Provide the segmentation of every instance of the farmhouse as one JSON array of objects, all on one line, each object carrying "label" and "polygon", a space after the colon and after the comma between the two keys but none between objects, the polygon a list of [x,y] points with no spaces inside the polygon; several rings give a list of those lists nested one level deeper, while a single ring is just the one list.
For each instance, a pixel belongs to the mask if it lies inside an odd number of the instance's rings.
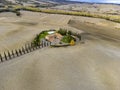
[{"label": "farmhouse", "polygon": [[61,34],[57,33],[53,33],[53,34],[48,35],[44,38],[47,40],[53,43],[57,43],[56,44],[60,43],[61,40],[63,36]]}]

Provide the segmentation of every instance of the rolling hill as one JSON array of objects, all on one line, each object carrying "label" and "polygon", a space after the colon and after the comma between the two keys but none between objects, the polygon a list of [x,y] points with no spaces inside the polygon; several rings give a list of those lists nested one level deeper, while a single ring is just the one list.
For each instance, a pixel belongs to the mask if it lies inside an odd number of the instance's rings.
[{"label": "rolling hill", "polygon": [[35,3],[55,3],[66,2],[66,0],[0,0],[0,3],[7,4],[15,4],[23,2],[26,3],[32,2]]}]

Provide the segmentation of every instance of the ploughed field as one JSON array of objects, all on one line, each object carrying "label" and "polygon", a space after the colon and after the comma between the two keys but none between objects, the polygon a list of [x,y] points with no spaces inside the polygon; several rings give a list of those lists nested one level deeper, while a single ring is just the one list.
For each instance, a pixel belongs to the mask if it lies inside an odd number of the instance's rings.
[{"label": "ploughed field", "polygon": [[10,13],[1,13],[0,16],[0,52],[6,51],[10,49],[10,50],[13,49],[18,48],[22,46],[26,43],[31,42],[33,38],[34,38],[36,34],[38,34],[43,30],[55,29],[59,29],[61,27],[63,28],[67,26],[68,21],[70,20],[71,16],[59,15],[57,15],[51,14],[52,15],[39,13],[28,12],[24,12],[23,10],[22,15],[22,17],[18,17],[14,15],[16,14]]},{"label": "ploughed field", "polygon": [[[20,47],[26,43],[32,40],[36,34],[43,30],[50,29],[57,29],[61,27],[71,29],[77,31],[84,31],[92,34],[85,34],[83,37],[85,44],[78,43],[77,45],[69,47],[53,48],[45,48],[30,53],[14,59],[0,64],[0,90],[81,90],[120,90],[120,67],[119,69],[120,61],[120,43],[118,38],[120,34],[119,32],[120,24],[108,21],[102,19],[71,16],[62,15],[54,14],[48,14],[28,12],[22,11],[22,17],[17,17],[11,13],[4,13],[0,14],[0,52],[6,51],[9,49],[14,49]],[[114,34],[113,30],[117,32],[119,34]],[[101,35],[105,31],[105,35]],[[108,35],[106,32],[109,32]]]}]

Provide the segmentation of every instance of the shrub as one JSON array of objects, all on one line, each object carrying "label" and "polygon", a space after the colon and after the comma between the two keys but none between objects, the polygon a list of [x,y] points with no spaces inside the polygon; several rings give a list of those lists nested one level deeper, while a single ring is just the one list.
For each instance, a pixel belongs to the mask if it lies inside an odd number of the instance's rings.
[{"label": "shrub", "polygon": [[73,33],[70,31],[68,31],[67,34],[70,35]]},{"label": "shrub", "polygon": [[73,40],[71,40],[70,43],[71,46],[74,46],[75,45],[75,41]]},{"label": "shrub", "polygon": [[59,33],[62,35],[66,35],[67,34],[67,30],[61,29],[59,29],[58,32]]},{"label": "shrub", "polygon": [[40,41],[44,38],[46,37],[44,36],[48,35],[48,32],[46,31],[42,31],[40,34],[36,35],[36,36],[33,41],[34,45],[39,45]]},{"label": "shrub", "polygon": [[35,40],[34,38],[33,43],[35,46],[38,45],[39,41],[40,43],[39,36],[40,35],[36,35]]},{"label": "shrub", "polygon": [[18,10],[16,13],[17,16],[21,16],[21,14]]},{"label": "shrub", "polygon": [[44,37],[49,34],[48,33],[47,31],[42,31],[39,35],[39,39],[46,38]]},{"label": "shrub", "polygon": [[24,10],[36,12],[40,12],[42,11],[38,8],[32,7],[23,7],[22,9]]},{"label": "shrub", "polygon": [[79,34],[77,36],[81,41],[81,35]]},{"label": "shrub", "polygon": [[69,35],[67,35],[63,37],[61,41],[65,43],[69,43],[73,40],[75,39],[71,36]]}]

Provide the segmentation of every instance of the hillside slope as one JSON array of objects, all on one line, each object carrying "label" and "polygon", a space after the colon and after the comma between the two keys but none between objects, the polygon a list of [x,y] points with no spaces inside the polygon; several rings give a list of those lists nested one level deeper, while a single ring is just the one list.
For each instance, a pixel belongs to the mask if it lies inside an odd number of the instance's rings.
[{"label": "hillside slope", "polygon": [[53,3],[65,1],[66,0],[60,0],[62,1],[56,0],[0,0],[0,3],[7,4],[11,3],[12,5],[12,3],[15,4],[23,2],[26,3],[33,2],[34,3],[38,2],[36,3]]},{"label": "hillside slope", "polygon": [[120,61],[120,50],[119,45],[114,47],[113,43],[106,41],[94,37],[88,38],[90,39],[86,41],[85,44],[79,44],[75,46],[71,47],[61,48],[45,48],[25,55],[9,61],[0,64],[0,90],[120,90],[120,67],[119,69]]}]

